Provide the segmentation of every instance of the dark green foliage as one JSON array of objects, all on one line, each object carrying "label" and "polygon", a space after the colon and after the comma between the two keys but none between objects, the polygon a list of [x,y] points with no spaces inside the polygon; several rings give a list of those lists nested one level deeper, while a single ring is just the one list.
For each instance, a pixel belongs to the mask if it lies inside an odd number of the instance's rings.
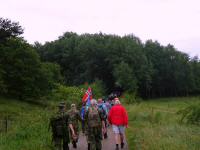
[{"label": "dark green foliage", "polygon": [[35,46],[43,61],[57,62],[61,67],[61,71],[64,78],[64,83],[68,85],[79,85],[86,82],[91,83],[98,79],[102,81],[106,87],[107,92],[111,92],[114,87],[117,86],[121,87],[123,90],[137,92],[138,95],[144,97],[182,96],[200,93],[200,72],[198,71],[200,66],[199,59],[196,57],[191,60],[187,54],[177,51],[172,45],[162,46],[156,40],[155,42],[150,40],[143,44],[137,36],[129,35],[122,37],[114,35],[108,35],[100,33],[98,34],[88,34],[78,35],[75,33],[67,32],[57,40],[52,42],[48,42],[43,45],[35,42]]},{"label": "dark green foliage", "polygon": [[3,42],[3,40],[7,40],[6,39],[11,37],[15,37],[23,33],[23,29],[22,28],[19,24],[18,22],[11,22],[11,20],[7,19],[0,18],[0,42]]},{"label": "dark green foliage", "polygon": [[70,105],[73,103],[77,104],[81,103],[81,100],[83,96],[85,91],[83,91],[85,90],[77,87],[68,87],[58,84],[54,90],[52,92],[49,98],[50,99],[56,101],[64,101],[66,104],[67,108],[70,108]]},{"label": "dark green foliage", "polygon": [[38,98],[47,94],[55,87],[55,83],[62,82],[62,78],[60,72],[60,66],[54,63],[42,63],[38,54],[35,49],[22,38],[17,37],[24,32],[19,24],[15,22],[11,22],[10,20],[0,18],[0,85],[1,91],[0,89],[0,94],[5,96],[16,97],[23,100],[27,99]]},{"label": "dark green foliage", "polygon": [[22,94],[23,96],[28,95],[39,90],[33,86],[35,82],[39,76],[40,68],[40,62],[39,57],[35,51],[22,40],[20,39],[11,39],[4,43],[6,44],[1,46],[1,52],[0,56],[1,60],[0,64],[1,64],[4,71],[3,80],[6,85],[7,91],[9,95],[14,95],[18,97],[19,98],[23,98]]},{"label": "dark green foliage", "polygon": [[86,90],[88,87],[89,85],[91,87],[92,91],[93,97],[96,98],[96,99],[101,97],[101,99],[103,95],[104,97],[106,95],[105,91],[106,93],[106,88],[104,84],[101,80],[97,80],[96,78],[95,82],[92,83],[88,85],[87,84],[79,86],[82,88]]},{"label": "dark green foliage", "polygon": [[102,82],[107,92],[112,92],[114,88],[119,88],[123,91],[132,92],[144,98],[172,96],[182,96],[195,95],[200,93],[200,62],[198,57],[191,58],[186,54],[176,50],[173,45],[163,46],[156,41],[149,40],[144,43],[137,37],[133,35],[127,35],[122,37],[114,35],[98,34],[85,34],[79,35],[72,32],[67,32],[60,36],[58,40],[48,42],[43,45],[38,42],[31,46],[17,36],[24,32],[20,25],[7,19],[0,18],[0,35],[1,39],[0,44],[0,82],[1,94],[18,96],[19,98],[39,96],[45,95],[55,87],[55,83],[61,82],[68,86],[78,86],[87,83],[91,84],[98,80]]},{"label": "dark green foliage", "polygon": [[4,76],[5,72],[2,67],[2,65],[0,65],[0,86],[1,92],[0,93],[6,93],[6,86],[3,79],[3,74]]},{"label": "dark green foliage", "polygon": [[37,86],[41,87],[42,92],[48,94],[49,90],[51,90],[55,88],[56,87],[56,83],[62,83],[63,78],[62,77],[60,71],[60,66],[54,63],[41,63],[40,74],[41,75],[39,81],[38,80],[39,85]]},{"label": "dark green foliage", "polygon": [[69,106],[73,103],[77,104],[79,107],[82,103],[82,100],[83,96],[85,93],[89,85],[92,89],[92,93],[94,98],[98,98],[102,97],[105,93],[105,90],[103,86],[101,81],[97,80],[93,83],[88,85],[82,85],[78,87],[74,86],[69,87],[59,84],[57,84],[57,85],[54,89],[50,95],[49,99],[56,101],[65,101],[66,104],[69,109],[71,107]]},{"label": "dark green foliage", "polygon": [[200,125],[200,103],[197,103],[193,104],[179,111],[178,110],[178,115],[179,113],[182,117],[181,118],[181,122],[185,122],[191,124],[195,124]]},{"label": "dark green foliage", "polygon": [[127,63],[121,62],[118,66],[117,64],[114,70],[114,75],[116,82],[117,85],[124,88],[124,90],[128,91],[133,92],[137,90],[137,81],[134,74],[132,69],[131,69]]},{"label": "dark green foliage", "polygon": [[40,59],[38,55],[33,48],[21,39],[14,38],[7,40],[5,44],[1,46],[1,50],[0,57],[1,59],[0,64],[2,67],[1,76],[2,82],[0,83],[4,90],[0,91],[5,95],[15,96],[20,99],[24,99],[34,97],[39,97],[46,94],[49,90],[53,88],[53,82],[58,81],[60,77],[59,74],[59,68],[57,65],[49,63],[43,64],[40,61]]}]

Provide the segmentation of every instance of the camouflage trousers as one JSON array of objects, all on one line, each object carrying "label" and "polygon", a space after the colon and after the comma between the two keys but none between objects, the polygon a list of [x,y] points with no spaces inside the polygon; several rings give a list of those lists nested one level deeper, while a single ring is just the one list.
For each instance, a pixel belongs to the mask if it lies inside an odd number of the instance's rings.
[{"label": "camouflage trousers", "polygon": [[55,148],[55,150],[69,150],[69,148],[68,144],[69,140],[66,139],[61,137],[55,137],[53,140]]},{"label": "camouflage trousers", "polygon": [[90,150],[101,150],[102,148],[101,139],[102,141],[102,132],[101,127],[92,127],[94,128],[89,128],[87,132],[88,143],[90,143],[89,146],[90,146]]}]

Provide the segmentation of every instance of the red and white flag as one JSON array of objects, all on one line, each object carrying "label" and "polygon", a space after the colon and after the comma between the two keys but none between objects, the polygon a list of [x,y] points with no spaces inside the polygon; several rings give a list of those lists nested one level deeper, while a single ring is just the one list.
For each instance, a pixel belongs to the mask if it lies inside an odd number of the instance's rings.
[{"label": "red and white flag", "polygon": [[92,98],[92,91],[90,87],[88,87],[88,89],[85,93],[82,99],[82,102],[86,103],[84,102],[89,102]]}]

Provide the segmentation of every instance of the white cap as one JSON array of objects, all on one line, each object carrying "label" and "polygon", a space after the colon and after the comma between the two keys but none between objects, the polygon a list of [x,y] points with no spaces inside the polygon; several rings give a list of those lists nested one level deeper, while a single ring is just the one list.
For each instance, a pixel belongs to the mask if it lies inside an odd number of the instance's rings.
[{"label": "white cap", "polygon": [[96,105],[97,103],[98,102],[94,99],[91,100],[91,105]]}]

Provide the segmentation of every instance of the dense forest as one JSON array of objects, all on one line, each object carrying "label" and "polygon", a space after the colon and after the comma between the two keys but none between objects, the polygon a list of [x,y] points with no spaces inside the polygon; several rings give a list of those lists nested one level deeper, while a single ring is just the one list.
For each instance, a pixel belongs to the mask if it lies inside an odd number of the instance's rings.
[{"label": "dense forest", "polygon": [[80,35],[72,32],[66,32],[56,40],[42,44],[36,42],[32,45],[26,42],[21,36],[23,32],[23,28],[17,22],[13,22],[7,19],[0,18],[0,94],[7,96],[16,96],[21,99],[33,97],[39,97],[49,93],[55,86],[58,83],[69,86],[78,86],[86,83],[92,83],[98,80],[101,80],[108,94],[117,88],[125,91],[135,93],[139,96],[144,98],[195,95],[200,93],[200,62],[197,56],[192,58],[187,54],[179,51],[172,45],[163,46],[157,41],[147,40],[144,44],[139,38],[132,34],[123,36],[103,34],[104,33],[90,34],[84,34]]}]

